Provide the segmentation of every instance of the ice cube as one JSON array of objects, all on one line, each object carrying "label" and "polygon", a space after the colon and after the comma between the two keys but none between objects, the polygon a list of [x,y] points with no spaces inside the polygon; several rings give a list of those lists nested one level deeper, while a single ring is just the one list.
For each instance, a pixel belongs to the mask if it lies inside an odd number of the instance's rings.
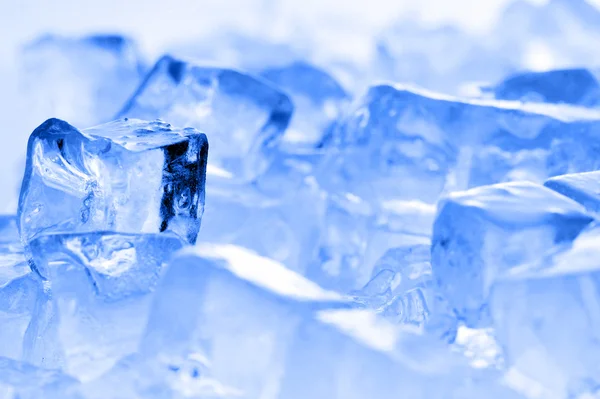
[{"label": "ice cube", "polygon": [[82,380],[93,379],[112,367],[119,358],[136,351],[149,313],[152,294],[172,253],[182,247],[183,243],[179,238],[165,234],[134,235],[104,232],[77,234],[57,234],[41,235],[30,243],[34,267],[38,275],[49,283],[51,294],[51,304],[46,305],[52,313],[51,317],[31,327],[29,361],[51,368],[59,367]]},{"label": "ice cube", "polygon": [[279,141],[290,120],[293,110],[292,102],[286,95],[265,81],[234,70],[199,66],[193,63],[176,59],[170,56],[164,56],[157,63],[125,107],[120,111],[120,116],[147,119],[161,118],[180,125],[191,126],[207,133],[211,142],[211,164],[220,168],[242,180],[251,180],[267,168],[275,143]]},{"label": "ice cube", "polygon": [[307,277],[327,288],[347,293],[362,288],[371,278],[374,265],[389,249],[403,245],[428,244],[435,213],[435,207],[418,201],[385,201],[378,210],[373,206],[357,196],[347,194],[343,196],[337,195],[330,195],[327,202],[317,257],[309,266],[306,273]]},{"label": "ice cube", "polygon": [[562,175],[547,180],[544,185],[549,188],[559,193],[568,197],[584,206],[588,211],[596,214],[600,213],[600,172],[588,172],[581,173]]},{"label": "ice cube", "polygon": [[498,275],[522,264],[538,259],[562,244],[570,244],[582,230],[594,220],[579,204],[543,186],[524,182],[514,182],[476,188],[468,191],[453,193],[439,203],[432,241],[432,267],[439,286],[457,315],[469,328],[486,327],[489,323],[488,307],[490,286]]},{"label": "ice cube", "polygon": [[205,364],[205,375],[243,393],[243,397],[316,398],[393,398],[401,391],[411,398],[444,397],[442,385],[450,390],[463,383],[462,362],[449,352],[446,346],[411,329],[403,329],[380,318],[369,310],[355,309],[353,304],[339,294],[324,290],[274,261],[260,257],[242,248],[230,245],[199,245],[173,259],[155,298],[154,308],[141,349],[146,356],[165,359],[189,358],[192,353]]},{"label": "ice cube", "polygon": [[600,169],[596,152],[598,131],[600,127],[600,112],[566,105],[532,104],[493,100],[459,98],[407,87],[382,85],[371,88],[355,110],[343,119],[328,141],[328,146],[333,147],[320,177],[321,184],[328,189],[351,193],[372,202],[387,200],[421,200],[432,204],[443,190],[450,191],[510,180],[531,180],[542,183],[549,176]]},{"label": "ice cube", "polygon": [[62,120],[50,119],[38,127],[31,135],[28,146],[28,160],[20,195],[18,219],[22,241],[26,244],[41,233],[58,232],[70,233],[106,230],[133,233],[174,232],[189,242],[195,242],[204,206],[204,185],[208,145],[206,136],[191,128],[177,129],[161,121],[148,122],[134,119],[123,119],[80,131]]},{"label": "ice cube", "polygon": [[600,374],[600,348],[598,335],[600,319],[600,269],[598,264],[600,231],[596,228],[581,234],[573,243],[572,247],[549,258],[540,259],[500,275],[492,289],[490,307],[494,323],[496,336],[502,345],[508,366],[543,387],[557,397],[587,397],[597,391]]},{"label": "ice cube", "polygon": [[587,106],[595,106],[600,104],[600,85],[594,75],[588,69],[579,68],[575,69],[554,70],[542,72],[527,72],[511,76],[494,87],[493,91],[497,99],[555,103],[563,103]]},{"label": "ice cube", "polygon": [[314,181],[310,179],[294,181],[289,174],[282,176],[282,180],[275,183],[278,187],[266,187],[248,183],[237,184],[226,177],[215,175],[211,169],[207,177],[207,189],[210,194],[203,217],[202,228],[198,237],[198,243],[208,243],[235,244],[254,251],[261,255],[283,263],[289,268],[301,274],[305,273],[307,266],[317,253],[322,225],[324,220],[325,202],[324,195]]},{"label": "ice cube", "polygon": [[81,399],[75,392],[78,385],[77,380],[64,374],[61,371],[38,368],[30,364],[2,357],[0,357],[0,394],[3,398],[35,399],[41,398],[50,399]]},{"label": "ice cube", "polygon": [[267,68],[261,72],[261,76],[278,86],[290,96],[294,104],[295,111],[290,124],[283,137],[281,146],[288,147],[292,150],[296,147],[309,149],[317,147],[321,142],[327,130],[340,114],[343,108],[349,100],[349,96],[341,85],[325,71],[305,62],[299,61],[282,67]]},{"label": "ice cube", "polygon": [[125,37],[117,35],[96,35],[78,38],[47,35],[27,45],[23,50],[23,81],[29,101],[33,103],[31,121],[43,120],[52,117],[68,120],[76,126],[81,128],[112,120],[114,116],[140,82],[145,68],[133,41]]},{"label": "ice cube", "polygon": [[326,189],[350,193],[366,200],[418,199],[434,201],[444,187],[447,172],[456,161],[457,151],[450,142],[450,135],[432,120],[445,118],[442,108],[435,101],[408,91],[385,85],[372,87],[355,108],[340,123],[326,143],[327,147],[333,147],[323,169],[321,181]]}]

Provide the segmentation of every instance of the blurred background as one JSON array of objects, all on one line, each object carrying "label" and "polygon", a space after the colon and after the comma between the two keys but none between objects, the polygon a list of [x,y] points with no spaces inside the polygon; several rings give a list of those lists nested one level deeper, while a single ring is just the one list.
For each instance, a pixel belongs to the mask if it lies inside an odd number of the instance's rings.
[{"label": "blurred background", "polygon": [[[481,96],[486,87],[517,71],[600,65],[600,55],[596,45],[600,40],[600,0],[405,0],[392,2],[388,0],[353,1],[343,0],[234,0],[220,1],[198,0],[93,1],[69,0],[21,0],[3,2],[0,14],[0,114],[4,146],[0,146],[3,172],[1,184],[11,189],[18,188],[26,140],[31,131],[46,118],[54,115],[48,110],[32,105],[48,97],[47,91],[57,89],[37,80],[40,71],[30,65],[44,66],[44,58],[31,58],[32,43],[45,34],[75,37],[96,33],[123,34],[133,40],[139,53],[140,68],[147,70],[161,54],[168,53],[200,59],[207,63],[253,71],[257,68],[281,65],[300,59],[308,61],[332,74],[350,94],[357,95],[375,81],[409,82],[435,91],[462,96]],[[0,200],[0,211],[13,212],[16,206],[15,198]],[[81,55],[81,63],[94,63],[85,55]]]}]

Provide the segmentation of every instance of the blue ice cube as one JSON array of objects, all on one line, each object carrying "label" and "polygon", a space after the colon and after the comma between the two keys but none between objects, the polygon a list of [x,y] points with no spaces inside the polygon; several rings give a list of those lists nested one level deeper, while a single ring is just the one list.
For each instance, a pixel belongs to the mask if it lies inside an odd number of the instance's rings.
[{"label": "blue ice cube", "polygon": [[548,259],[541,259],[505,273],[498,278],[492,289],[490,306],[495,328],[495,333],[504,350],[507,366],[517,370],[531,380],[545,388],[546,392],[557,397],[593,397],[597,392],[600,379],[600,345],[598,339],[598,323],[600,319],[600,277],[598,243],[600,232],[597,228],[581,234],[573,243],[572,248],[558,253]]},{"label": "blue ice cube", "polygon": [[204,185],[208,145],[206,136],[191,128],[177,129],[161,121],[148,122],[134,119],[123,119],[80,131],[62,120],[50,119],[38,127],[31,135],[28,146],[28,161],[20,194],[18,220],[22,240],[26,244],[41,233],[56,232],[87,232],[101,230],[138,233],[171,231],[193,244],[198,232],[204,204]]},{"label": "blue ice cube", "polygon": [[596,214],[600,213],[600,172],[588,172],[581,173],[562,175],[547,180],[544,185],[549,188],[559,193],[568,197],[584,206],[588,211]]},{"label": "blue ice cube", "polygon": [[39,398],[52,399],[80,399],[81,397],[75,393],[78,386],[77,380],[56,370],[49,370],[36,367],[30,364],[2,357],[0,357],[0,393],[6,398],[33,399]]},{"label": "blue ice cube", "polygon": [[487,310],[490,286],[498,275],[522,264],[536,260],[561,244],[568,244],[577,237],[580,232],[594,220],[579,204],[542,186],[524,182],[514,182],[476,188],[468,191],[453,193],[439,203],[432,241],[432,268],[441,289],[458,317],[470,327],[485,327],[489,323]]},{"label": "blue ice cube", "polygon": [[32,105],[32,121],[42,120],[53,117],[69,120],[76,126],[81,128],[112,120],[116,113],[139,84],[143,75],[144,67],[140,56],[133,41],[125,37],[117,35],[96,35],[78,38],[47,35],[27,45],[23,50],[23,83],[27,92],[27,96]]},{"label": "blue ice cube", "polygon": [[595,76],[588,69],[578,68],[574,69],[554,70],[543,72],[527,72],[511,76],[495,86],[493,90],[496,98],[501,99],[537,102],[560,103],[588,106],[596,106],[600,104],[600,85]]},{"label": "blue ice cube", "polygon": [[[164,359],[187,358],[192,354],[205,360],[205,375],[241,392],[246,397],[256,397],[265,392],[280,398],[395,398],[400,391],[412,398],[442,397],[443,385],[448,389],[462,383],[461,360],[450,354],[447,347],[420,335],[417,330],[403,329],[380,318],[368,310],[354,309],[352,303],[338,294],[323,289],[273,261],[236,246],[200,244],[187,250],[173,260],[157,293],[142,352]],[[437,381],[436,387],[426,382]]]},{"label": "blue ice cube", "polygon": [[374,265],[389,249],[405,245],[428,244],[435,213],[435,207],[419,201],[384,201],[378,210],[366,201],[351,194],[341,195],[330,195],[328,199],[319,244],[318,256],[309,266],[306,273],[307,277],[327,288],[347,293],[360,289],[371,279]]},{"label": "blue ice cube", "polygon": [[324,221],[325,203],[324,195],[312,178],[294,182],[290,174],[282,175],[282,180],[273,183],[276,187],[243,183],[239,185],[226,176],[217,176],[213,167],[207,174],[207,190],[210,194],[206,206],[201,229],[198,238],[198,243],[211,243],[234,244],[254,251],[261,255],[283,263],[289,268],[301,274],[305,273],[308,264],[316,255],[318,248],[322,226]]},{"label": "blue ice cube", "polygon": [[290,96],[294,104],[295,111],[290,124],[284,135],[282,145],[292,147],[309,148],[314,148],[319,145],[327,131],[340,114],[343,108],[349,100],[349,96],[341,85],[325,71],[305,62],[298,61],[285,66],[268,68],[262,71],[261,76],[277,85]]},{"label": "blue ice cube", "polygon": [[457,149],[450,143],[451,134],[435,124],[439,119],[444,120],[450,117],[437,102],[409,91],[385,85],[372,87],[350,114],[342,120],[329,139],[326,145],[333,148],[324,168],[321,178],[323,185],[330,190],[348,192],[366,200],[415,199],[434,201],[443,189],[448,171],[456,161]]},{"label": "blue ice cube", "polygon": [[432,203],[443,190],[455,190],[513,180],[527,180],[542,182],[549,176],[600,169],[598,153],[598,132],[600,128],[600,112],[565,105],[531,104],[493,100],[459,98],[405,87],[384,85],[371,88],[356,110],[343,120],[330,139],[329,146],[334,147],[321,177],[322,184],[331,190],[346,191],[371,201],[386,199],[418,199]]},{"label": "blue ice cube", "polygon": [[30,243],[34,268],[41,278],[48,281],[51,292],[51,309],[53,316],[31,327],[32,331],[26,344],[31,346],[28,361],[51,368],[59,367],[82,380],[93,379],[112,367],[118,359],[136,351],[148,317],[153,291],[163,273],[171,254],[182,247],[183,243],[178,237],[162,234],[138,235],[103,232],[77,234],[57,234],[41,235]]},{"label": "blue ice cube", "polygon": [[293,111],[293,104],[286,95],[265,81],[234,70],[208,67],[204,67],[167,56],[159,60],[140,87],[120,113],[120,116],[148,119],[162,118],[178,125],[191,126],[207,133],[211,142],[211,164],[224,170],[242,180],[254,178],[268,167],[273,148],[288,125]]}]

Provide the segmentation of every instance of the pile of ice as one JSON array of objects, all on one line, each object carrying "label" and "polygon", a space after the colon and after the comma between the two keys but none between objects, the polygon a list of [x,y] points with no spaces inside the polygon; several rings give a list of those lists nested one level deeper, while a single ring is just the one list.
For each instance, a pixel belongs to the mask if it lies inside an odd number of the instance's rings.
[{"label": "pile of ice", "polygon": [[[398,83],[378,83],[359,94],[339,83],[333,64],[321,64],[292,50],[278,58],[277,47],[232,36],[227,41],[231,51],[254,50],[246,65],[220,66],[176,55],[164,55],[149,69],[131,40],[120,36],[45,37],[24,48],[23,70],[33,93],[32,115],[54,114],[30,134],[17,214],[0,217],[0,398],[74,398],[423,399],[600,398],[600,129],[600,86],[593,70],[595,60],[586,59],[576,68],[518,73],[491,81],[475,98],[448,95]],[[554,1],[544,7],[512,5],[505,18],[538,21],[548,29],[533,33],[548,40],[556,39],[557,22],[577,18],[600,29],[600,14],[580,2]],[[448,73],[448,88],[523,67],[496,43],[490,52],[498,71],[475,65],[472,79]],[[413,37],[402,33],[397,41],[380,42],[379,66],[393,66],[393,71],[418,72],[435,81],[438,72],[407,63],[387,45]],[[562,37],[556,51],[570,48],[577,63],[575,38]],[[470,45],[457,65],[487,54]],[[400,29],[422,38],[413,26]],[[222,47],[208,57],[222,60]],[[422,56],[423,65],[434,67],[435,62]]]}]

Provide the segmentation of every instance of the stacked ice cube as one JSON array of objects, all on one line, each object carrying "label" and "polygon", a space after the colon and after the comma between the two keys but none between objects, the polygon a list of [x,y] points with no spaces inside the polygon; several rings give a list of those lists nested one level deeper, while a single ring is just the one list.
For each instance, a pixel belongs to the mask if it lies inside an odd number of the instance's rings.
[{"label": "stacked ice cube", "polygon": [[[600,117],[597,80],[589,67],[518,73],[484,89],[478,98],[444,94],[393,82],[373,84],[355,97],[334,79],[331,64],[318,66],[303,54],[253,54],[252,62],[220,66],[164,54],[134,88],[143,71],[131,41],[117,36],[96,36],[82,39],[47,37],[26,48],[27,73],[44,81],[36,99],[51,105],[51,117],[30,134],[17,214],[0,218],[0,396],[11,398],[170,398],[359,399],[592,398],[600,395],[600,229]],[[381,66],[403,71],[389,40],[380,43]],[[412,80],[426,81],[436,70],[409,63]],[[534,15],[581,9],[556,0]],[[468,46],[448,68],[462,65],[479,50]],[[491,54],[513,66],[516,62],[495,49]],[[453,77],[447,87],[463,84],[470,78]]]}]

